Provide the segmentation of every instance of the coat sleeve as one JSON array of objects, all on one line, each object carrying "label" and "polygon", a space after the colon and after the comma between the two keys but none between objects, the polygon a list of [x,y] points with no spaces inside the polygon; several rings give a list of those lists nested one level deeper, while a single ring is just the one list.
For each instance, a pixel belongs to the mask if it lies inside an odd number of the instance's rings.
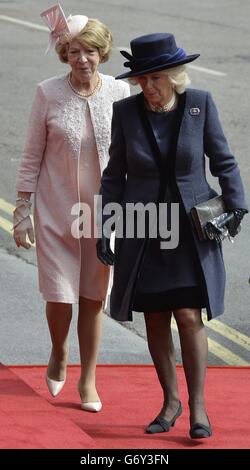
[{"label": "coat sleeve", "polygon": [[126,182],[127,169],[126,150],[126,146],[119,113],[118,102],[113,104],[113,114],[111,128],[111,143],[109,151],[110,156],[108,164],[102,175],[100,193],[102,198],[101,203],[98,204],[98,221],[97,223],[99,231],[103,227],[105,222],[112,217],[112,223],[111,230],[115,229],[116,222],[119,215],[116,211],[114,215],[107,215],[104,209],[107,204],[112,203],[120,203],[123,195]]},{"label": "coat sleeve", "polygon": [[23,153],[19,170],[17,175],[16,188],[17,191],[31,192],[35,192],[41,164],[46,145],[47,132],[46,127],[46,100],[40,85],[38,85],[32,106],[29,118],[27,135]]},{"label": "coat sleeve", "polygon": [[110,202],[120,202],[123,194],[126,181],[127,168],[126,151],[126,144],[119,114],[119,110],[118,103],[113,103],[113,114],[111,128],[111,144],[109,150],[110,157],[107,166],[102,175],[100,193],[102,196],[104,205]]},{"label": "coat sleeve", "polygon": [[228,210],[231,210],[237,208],[243,208],[247,209],[247,205],[244,194],[244,191],[239,169],[236,161],[230,150],[221,125],[217,109],[210,93],[208,93],[207,96],[205,125],[204,132],[204,144],[205,154],[210,158],[210,170],[213,176],[218,177],[222,192],[223,197]]}]

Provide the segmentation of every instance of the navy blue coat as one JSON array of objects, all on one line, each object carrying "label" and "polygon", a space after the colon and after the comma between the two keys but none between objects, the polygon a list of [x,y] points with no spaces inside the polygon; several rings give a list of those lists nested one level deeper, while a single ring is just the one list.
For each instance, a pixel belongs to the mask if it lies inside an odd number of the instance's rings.
[{"label": "navy blue coat", "polygon": [[[218,178],[224,200],[228,210],[239,208],[247,208],[242,182],[238,166],[234,157],[230,151],[220,123],[217,110],[210,93],[198,90],[188,89],[185,93],[185,105],[176,147],[175,164],[175,175],[177,186],[189,220],[202,272],[202,287],[205,294],[208,319],[218,316],[224,312],[225,271],[221,247],[214,241],[199,241],[191,221],[190,210],[196,204],[207,200],[217,195],[216,191],[207,183],[205,171],[205,157],[209,158],[209,166],[211,174]],[[109,163],[103,174],[100,192],[103,198],[103,204],[110,202],[119,202],[123,204],[127,202],[140,202],[145,203],[157,201],[157,197],[159,185],[159,171],[143,128],[138,112],[135,95],[113,104],[112,136]],[[132,321],[132,307],[138,273],[140,269],[145,240],[136,238],[132,239],[117,238],[115,244],[115,259],[113,285],[110,302],[110,315],[118,321]],[[198,108],[199,112],[195,114],[189,111],[193,108]]]}]

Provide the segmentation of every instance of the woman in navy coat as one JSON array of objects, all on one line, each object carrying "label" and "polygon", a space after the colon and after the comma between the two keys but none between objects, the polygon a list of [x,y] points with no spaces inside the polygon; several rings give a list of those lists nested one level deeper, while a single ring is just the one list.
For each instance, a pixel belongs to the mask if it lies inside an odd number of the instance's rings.
[{"label": "woman in navy coat", "polygon": [[[229,233],[234,236],[247,207],[238,166],[228,147],[212,97],[208,92],[185,88],[190,82],[184,65],[196,59],[199,55],[187,55],[183,49],[177,47],[174,36],[168,33],[145,35],[131,41],[131,54],[121,51],[128,61],[123,64],[131,70],[116,78],[128,78],[141,85],[142,93],[114,103],[113,109],[112,137],[109,163],[103,174],[101,188],[103,214],[108,214],[107,203],[120,203],[122,207],[119,218],[114,214],[111,219],[116,230],[115,255],[111,251],[109,238],[106,233],[97,242],[97,252],[100,260],[106,264],[114,264],[114,276],[110,309],[111,316],[120,321],[132,321],[132,311],[144,312],[149,349],[163,390],[164,402],[158,416],[147,427],[146,432],[153,433],[168,431],[183,411],[179,400],[175,364],[175,354],[170,325],[172,314],[177,322],[180,339],[184,369],[188,388],[190,413],[190,437],[195,438],[209,437],[212,432],[205,405],[204,394],[205,375],[207,362],[207,338],[201,315],[201,309],[206,308],[208,320],[223,313],[224,307],[225,273],[221,247],[215,240],[200,241],[192,224],[190,212],[192,207],[217,195],[206,180],[205,157],[209,159],[210,174],[218,178],[227,211],[234,215],[229,225]],[[140,204],[136,207],[141,208],[149,203],[165,203],[167,216],[171,215],[170,204],[178,205],[179,232],[176,243],[171,243],[171,235],[167,249],[162,249],[162,239],[158,230],[156,238],[149,237],[147,230],[143,237],[135,230],[134,236],[127,235],[128,225],[135,223],[137,231],[141,209],[129,220],[128,214],[129,203]],[[121,218],[125,219],[122,235],[117,236],[117,228]],[[107,222],[109,215],[103,215],[103,225]]]}]

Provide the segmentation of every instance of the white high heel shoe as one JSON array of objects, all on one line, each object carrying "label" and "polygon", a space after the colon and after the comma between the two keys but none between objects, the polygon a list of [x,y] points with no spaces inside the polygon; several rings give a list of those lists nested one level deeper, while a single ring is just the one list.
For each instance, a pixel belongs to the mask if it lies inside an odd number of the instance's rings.
[{"label": "white high heel shoe", "polygon": [[54,380],[49,378],[47,374],[46,375],[46,382],[49,390],[52,396],[55,397],[60,393],[65,383],[66,379],[59,381]]},{"label": "white high heel shoe", "polygon": [[95,402],[81,402],[81,409],[83,409],[85,411],[95,412],[99,412],[102,408],[102,403],[99,401]]},{"label": "white high heel shoe", "polygon": [[89,402],[83,402],[82,399],[81,393],[79,387],[79,385],[77,386],[81,401],[81,405],[80,405],[82,410],[92,412],[98,412],[102,409],[102,405],[101,401]]}]

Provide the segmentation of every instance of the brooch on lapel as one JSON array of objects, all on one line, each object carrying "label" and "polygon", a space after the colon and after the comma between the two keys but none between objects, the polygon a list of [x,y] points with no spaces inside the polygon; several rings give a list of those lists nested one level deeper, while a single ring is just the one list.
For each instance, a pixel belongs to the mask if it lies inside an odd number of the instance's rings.
[{"label": "brooch on lapel", "polygon": [[191,116],[192,115],[193,116],[201,114],[200,113],[200,109],[197,107],[193,107],[195,108],[190,108],[189,112]]}]

